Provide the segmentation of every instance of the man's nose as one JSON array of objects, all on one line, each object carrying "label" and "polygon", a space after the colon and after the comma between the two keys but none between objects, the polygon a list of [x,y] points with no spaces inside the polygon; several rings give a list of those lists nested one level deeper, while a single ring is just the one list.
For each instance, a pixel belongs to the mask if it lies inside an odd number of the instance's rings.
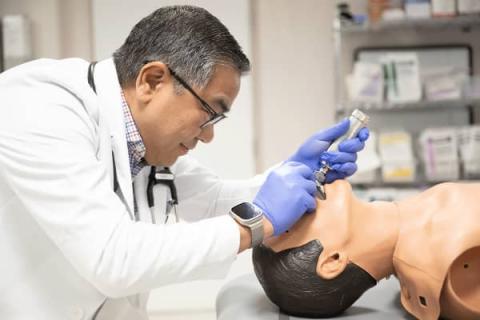
[{"label": "man's nose", "polygon": [[214,125],[209,125],[202,129],[201,133],[198,136],[198,140],[202,141],[204,143],[208,143],[212,141],[214,137]]}]

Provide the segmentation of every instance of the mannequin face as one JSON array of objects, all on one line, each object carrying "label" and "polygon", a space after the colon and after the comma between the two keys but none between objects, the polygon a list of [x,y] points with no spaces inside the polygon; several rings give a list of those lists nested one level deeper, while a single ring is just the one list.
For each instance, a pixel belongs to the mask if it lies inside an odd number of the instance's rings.
[{"label": "mannequin face", "polygon": [[351,186],[347,181],[339,180],[326,186],[327,200],[317,200],[317,208],[314,213],[305,215],[290,231],[274,238],[269,239],[264,243],[276,252],[291,248],[298,247],[312,240],[319,240],[323,248],[316,267],[317,274],[326,279],[331,279],[339,275],[346,267],[349,262],[357,264],[378,280],[392,273],[391,259],[398,231],[398,212],[395,204],[384,202],[367,203],[356,198],[352,191]]},{"label": "mannequin face", "polygon": [[333,316],[343,311],[356,301],[363,292],[376,284],[377,280],[391,273],[392,267],[391,262],[397,229],[396,218],[397,213],[395,205],[386,203],[370,204],[362,202],[355,198],[347,181],[338,181],[326,186],[327,200],[319,200],[315,213],[305,215],[289,232],[265,242],[265,246],[254,249],[254,266],[258,277],[270,299],[287,313],[302,316]]}]

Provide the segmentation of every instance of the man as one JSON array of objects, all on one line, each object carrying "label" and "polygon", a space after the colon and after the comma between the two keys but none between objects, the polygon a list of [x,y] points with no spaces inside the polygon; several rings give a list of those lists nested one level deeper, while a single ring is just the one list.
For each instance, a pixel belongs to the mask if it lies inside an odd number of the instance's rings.
[{"label": "man", "polygon": [[[343,142],[338,153],[324,153],[330,143],[348,130],[348,120],[316,134],[306,141],[289,159],[270,171],[267,178],[261,176],[247,181],[223,181],[188,157],[182,157],[199,142],[208,143],[213,139],[215,123],[225,118],[239,90],[241,75],[249,70],[249,62],[236,41],[219,21],[205,10],[188,6],[161,8],[139,22],[113,57],[93,65],[78,59],[34,61],[8,71],[0,76],[0,189],[1,245],[3,256],[1,288],[5,289],[0,308],[0,318],[31,319],[147,319],[145,308],[148,290],[167,284],[196,279],[218,278],[224,276],[237,254],[268,237],[286,230],[305,213],[315,208],[315,186],[312,170],[318,170],[322,156],[332,167],[326,182],[350,175],[355,171],[356,152],[362,149],[368,130],[361,131],[358,138]],[[175,211],[179,218],[193,223],[163,224]],[[175,188],[173,184],[169,166],[175,175]],[[227,214],[233,206],[232,218]]]}]

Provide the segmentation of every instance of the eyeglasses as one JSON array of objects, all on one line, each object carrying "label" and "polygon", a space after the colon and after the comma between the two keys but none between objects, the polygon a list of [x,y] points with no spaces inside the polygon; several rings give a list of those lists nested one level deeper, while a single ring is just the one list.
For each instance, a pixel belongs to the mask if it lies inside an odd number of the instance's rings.
[{"label": "eyeglasses", "polygon": [[226,118],[228,117],[225,114],[221,113],[217,113],[211,106],[196,93],[185,81],[174,72],[171,68],[167,66],[172,76],[186,89],[199,101],[203,109],[210,115],[210,119],[201,125],[200,128],[203,129],[208,126],[213,125]]}]

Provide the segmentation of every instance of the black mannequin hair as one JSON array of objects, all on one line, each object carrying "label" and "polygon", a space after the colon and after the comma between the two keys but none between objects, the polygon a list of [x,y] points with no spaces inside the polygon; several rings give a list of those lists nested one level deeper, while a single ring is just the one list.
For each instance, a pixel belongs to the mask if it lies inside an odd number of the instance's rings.
[{"label": "black mannequin hair", "polygon": [[281,311],[289,315],[305,317],[330,317],[340,314],[353,304],[365,291],[377,284],[376,280],[356,264],[348,263],[344,271],[333,279],[322,279],[316,272],[317,261],[323,249],[319,240],[313,240],[302,246],[281,251],[277,253],[263,244],[253,249],[253,262],[256,275],[269,299],[279,307]]}]

